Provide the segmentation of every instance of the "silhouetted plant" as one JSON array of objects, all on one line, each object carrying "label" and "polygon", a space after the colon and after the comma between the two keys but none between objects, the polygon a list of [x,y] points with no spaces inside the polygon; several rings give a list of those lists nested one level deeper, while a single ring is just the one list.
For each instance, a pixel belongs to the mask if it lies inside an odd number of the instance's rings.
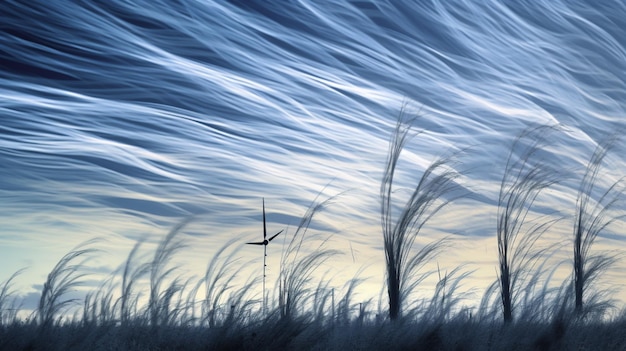
[{"label": "silhouetted plant", "polygon": [[[86,275],[85,273],[77,274],[78,269],[82,266],[87,259],[85,255],[96,251],[95,249],[81,248],[94,242],[94,240],[90,240],[78,246],[64,256],[60,260],[49,274],[43,287],[36,313],[39,324],[42,330],[52,326],[57,314],[73,303],[78,302],[75,298],[63,300],[63,296],[81,283],[80,279]],[[80,262],[74,263],[77,259],[82,259]]]},{"label": "silhouetted plant", "polygon": [[83,307],[82,319],[81,322],[87,325],[98,326],[115,324],[117,316],[116,315],[116,303],[113,297],[115,285],[113,281],[114,276],[110,276],[99,286],[97,290],[89,292],[85,297]]},{"label": "silhouetted plant", "polygon": [[187,218],[176,225],[165,237],[160,243],[155,251],[155,255],[150,265],[150,293],[148,305],[148,309],[151,325],[154,326],[165,324],[170,320],[170,304],[173,294],[182,288],[176,279],[167,289],[162,290],[161,286],[165,280],[172,274],[176,267],[166,268],[167,263],[169,262],[175,252],[185,247],[184,243],[176,238],[177,234],[191,221],[191,218]]},{"label": "silhouetted plant", "polygon": [[314,215],[328,205],[335,197],[331,197],[321,202],[314,202],[308,209],[302,218],[286,250],[281,258],[281,267],[279,281],[279,309],[281,318],[287,320],[293,319],[308,299],[314,297],[308,286],[316,269],[331,257],[340,251],[324,248],[324,241],[311,252],[300,258],[303,242],[311,221]]},{"label": "silhouetted plant", "polygon": [[357,318],[362,319],[362,313],[363,304],[361,303],[357,305],[352,302],[352,298],[354,297],[354,291],[364,280],[357,277],[360,272],[356,276],[346,282],[344,288],[344,294],[338,301],[336,304],[336,309],[333,305],[333,310],[336,310],[332,317],[332,323],[336,322],[341,325],[346,325],[350,323],[353,310],[357,309]]},{"label": "silhouetted plant", "polygon": [[607,190],[602,193],[596,202],[593,198],[598,174],[602,163],[609,150],[613,147],[618,140],[618,136],[613,136],[602,144],[598,144],[591,158],[588,163],[578,191],[576,202],[575,216],[573,232],[574,236],[573,261],[574,268],[573,281],[575,300],[575,310],[580,314],[583,310],[583,302],[584,294],[593,280],[603,271],[615,262],[615,256],[604,254],[592,254],[591,249],[596,238],[603,230],[617,219],[625,216],[615,217],[609,217],[609,213],[620,199],[624,192],[623,178],[613,183]]},{"label": "silhouetted plant", "polygon": [[[499,267],[499,275],[498,279],[504,322],[512,322],[515,300],[520,283],[527,267],[543,252],[531,250],[541,234],[555,221],[548,221],[535,225],[523,232],[524,225],[530,210],[535,200],[541,191],[555,183],[558,178],[557,174],[547,163],[532,159],[545,143],[547,133],[554,130],[555,126],[542,126],[526,129],[516,138],[508,157],[501,183],[498,201],[497,228],[497,236]],[[516,151],[520,151],[520,156],[515,158]]]},{"label": "silhouetted plant", "polygon": [[471,271],[462,271],[463,266],[454,268],[451,272],[445,272],[442,276],[438,267],[438,280],[432,298],[421,307],[421,320],[427,320],[434,324],[439,325],[450,320],[461,301],[462,294],[459,293],[458,289],[462,281],[472,273]]},{"label": "silhouetted plant", "polygon": [[[234,257],[236,250],[231,251],[225,258],[222,257],[230,246],[231,248],[237,239],[231,239],[226,243],[216,252],[208,265],[203,278],[201,281],[205,288],[205,294],[202,303],[202,315],[201,319],[202,323],[212,327],[218,326],[219,322],[223,320],[218,313],[220,310],[220,306],[227,303],[226,293],[234,287],[233,283],[242,268],[234,268],[233,266],[238,260]],[[235,305],[240,306],[242,301],[238,301]]]},{"label": "silhouetted plant", "polygon": [[13,280],[25,270],[25,267],[15,272],[6,280],[1,284],[0,293],[0,326],[9,324],[16,321],[16,317],[18,309],[19,309],[17,305],[14,297],[15,291],[11,290],[12,286]]},{"label": "silhouetted plant", "polygon": [[452,167],[452,162],[450,158],[444,158],[437,160],[426,168],[406,203],[402,206],[398,217],[393,216],[392,188],[397,165],[410,134],[411,125],[416,118],[408,118],[402,109],[390,141],[388,154],[380,190],[381,198],[381,219],[386,262],[387,286],[389,302],[389,318],[394,320],[400,317],[403,301],[414,286],[411,281],[417,271],[422,265],[436,254],[442,242],[435,242],[423,247],[416,255],[412,255],[413,244],[424,225],[438,212],[452,200],[443,200],[444,195],[449,195],[457,188],[456,181],[459,175]]},{"label": "silhouetted plant", "polygon": [[136,282],[149,271],[149,265],[145,264],[141,264],[133,269],[135,256],[144,240],[139,240],[134,245],[123,265],[121,289],[121,293],[118,300],[120,312],[120,321],[122,326],[128,325],[133,315],[133,311],[137,312],[137,302],[138,296],[133,297],[133,287]]}]

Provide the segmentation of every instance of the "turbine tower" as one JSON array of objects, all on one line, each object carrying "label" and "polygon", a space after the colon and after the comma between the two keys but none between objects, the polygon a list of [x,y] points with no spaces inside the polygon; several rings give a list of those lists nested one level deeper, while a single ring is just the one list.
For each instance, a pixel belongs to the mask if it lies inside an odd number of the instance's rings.
[{"label": "turbine tower", "polygon": [[263,200],[263,241],[257,242],[249,242],[245,244],[254,245],[263,245],[264,250],[263,263],[263,312],[265,315],[266,305],[266,292],[265,294],[266,269],[267,245],[276,237],[283,232],[283,230],[279,231],[268,239],[267,239],[266,216],[265,212],[264,197]]}]

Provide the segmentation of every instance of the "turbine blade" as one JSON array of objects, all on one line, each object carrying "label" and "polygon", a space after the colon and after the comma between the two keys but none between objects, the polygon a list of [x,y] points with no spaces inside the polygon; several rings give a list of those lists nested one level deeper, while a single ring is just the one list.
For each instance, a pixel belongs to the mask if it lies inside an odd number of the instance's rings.
[{"label": "turbine blade", "polygon": [[266,223],[265,207],[264,202],[264,197],[263,200],[263,236],[264,240],[265,240],[267,236]]},{"label": "turbine blade", "polygon": [[268,241],[271,241],[276,237],[284,231],[282,230],[280,231],[271,237]]},{"label": "turbine blade", "polygon": [[248,242],[245,244],[256,245],[264,245],[264,242]]}]

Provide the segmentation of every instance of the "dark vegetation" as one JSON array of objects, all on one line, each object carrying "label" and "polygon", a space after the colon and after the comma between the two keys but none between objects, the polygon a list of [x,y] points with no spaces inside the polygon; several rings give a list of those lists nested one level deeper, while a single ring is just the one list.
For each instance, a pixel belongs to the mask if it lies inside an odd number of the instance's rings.
[{"label": "dark vegetation", "polygon": [[[190,220],[182,221],[162,239],[150,261],[142,262],[137,254],[143,242],[136,243],[117,272],[97,290],[88,294],[78,309],[74,307],[80,302],[66,296],[76,289],[85,275],[81,270],[87,258],[94,253],[93,241],[79,246],[63,257],[50,273],[44,284],[37,309],[27,316],[21,316],[18,294],[11,288],[18,271],[0,285],[0,350],[369,350],[392,349],[429,350],[571,350],[575,349],[626,350],[626,314],[616,313],[606,292],[596,287],[598,279],[618,258],[617,254],[596,251],[593,242],[620,216],[616,213],[624,191],[622,180],[603,187],[598,184],[602,163],[609,151],[616,148],[619,138],[612,137],[600,143],[582,172],[573,217],[562,216],[556,213],[543,217],[531,216],[538,196],[567,176],[538,156],[552,134],[562,132],[557,126],[539,126],[526,129],[514,139],[503,173],[497,205],[497,223],[494,232],[497,243],[497,275],[476,310],[464,307],[457,293],[461,282],[470,274],[461,267],[445,273],[437,272],[438,280],[431,298],[418,298],[417,292],[431,272],[422,270],[443,249],[453,244],[447,238],[416,246],[417,237],[426,238],[427,222],[463,194],[457,153],[436,160],[415,176],[415,184],[403,199],[396,191],[394,181],[401,154],[408,141],[417,134],[411,131],[412,119],[401,114],[393,134],[380,188],[382,235],[386,267],[386,289],[388,305],[373,306],[373,301],[355,302],[353,293],[361,281],[358,277],[348,281],[341,292],[331,289],[328,275],[315,274],[317,269],[338,253],[322,244],[313,250],[303,250],[305,236],[315,214],[325,209],[333,199],[313,203],[293,233],[282,257],[275,298],[266,302],[267,296],[258,297],[259,278],[250,278],[241,285],[234,285],[241,270],[234,239],[227,243],[210,259],[205,274],[199,278],[180,278],[171,260],[186,246],[181,234]],[[540,246],[541,239],[558,220],[573,222],[573,238],[562,238],[573,242],[571,276],[562,283],[550,285],[547,263],[554,246]]]}]

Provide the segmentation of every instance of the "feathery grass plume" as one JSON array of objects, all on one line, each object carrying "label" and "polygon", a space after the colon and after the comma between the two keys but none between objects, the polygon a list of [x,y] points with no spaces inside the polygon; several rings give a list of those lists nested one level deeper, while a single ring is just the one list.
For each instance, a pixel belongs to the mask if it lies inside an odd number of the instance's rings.
[{"label": "feathery grass plume", "polygon": [[438,277],[439,279],[432,297],[430,301],[426,305],[422,307],[420,312],[422,316],[421,320],[430,322],[434,325],[441,325],[446,322],[450,322],[453,318],[455,312],[465,316],[465,311],[462,309],[457,309],[457,307],[462,301],[462,295],[457,293],[462,281],[471,275],[472,271],[462,271],[463,266],[459,266],[441,276],[440,272],[438,267]]},{"label": "feathery grass plume", "polygon": [[[95,242],[97,240],[90,240],[77,246],[64,256],[60,260],[49,274],[44,284],[38,306],[36,310],[36,314],[41,330],[51,327],[58,313],[73,303],[78,299],[62,299],[64,294],[81,284],[80,279],[87,275],[86,273],[76,274],[79,268],[84,264],[87,259],[86,255],[97,251],[96,249],[86,248],[82,248]],[[82,259],[78,262],[74,263],[77,259]]]},{"label": "feathery grass plume", "polygon": [[[315,317],[313,318],[320,323],[324,321],[328,321],[332,323],[335,314],[333,302],[334,298],[334,288],[331,287],[330,283],[330,279],[323,278],[319,280],[317,286],[313,292],[313,299],[314,303],[311,312]],[[328,312],[328,308],[330,308],[330,312]]]},{"label": "feathery grass plume", "polygon": [[177,277],[160,293],[159,300],[159,308],[161,316],[159,318],[159,325],[171,327],[181,324],[178,322],[181,320],[185,310],[183,304],[185,300],[184,297],[185,290],[190,282],[191,278],[185,280],[181,277]]},{"label": "feathery grass plume", "polygon": [[23,268],[13,273],[7,280],[1,283],[2,286],[0,290],[0,326],[7,325],[16,322],[19,308],[16,304],[15,298],[11,299],[15,293],[12,289],[13,280],[23,272],[24,272],[26,268]]},{"label": "feathery grass plume", "polygon": [[115,324],[117,319],[117,307],[113,297],[116,284],[113,282],[114,276],[113,274],[100,285],[96,291],[92,291],[87,294],[84,300],[82,318],[81,322],[86,326],[95,327]]},{"label": "feathery grass plume", "polygon": [[[555,221],[549,221],[534,225],[523,233],[528,214],[535,200],[541,191],[556,183],[558,179],[558,173],[541,160],[534,160],[533,156],[545,145],[547,134],[558,127],[545,125],[526,129],[516,138],[509,154],[500,187],[497,215],[497,236],[499,267],[499,275],[498,279],[503,317],[505,323],[512,322],[515,302],[522,281],[529,268],[546,250],[533,251],[533,247],[539,238]],[[515,158],[515,151],[520,151],[520,156]]]},{"label": "feathery grass plume", "polygon": [[133,300],[133,290],[134,284],[149,271],[150,266],[146,264],[141,264],[133,269],[134,259],[139,249],[143,242],[143,240],[138,240],[129,253],[123,265],[123,269],[121,287],[121,293],[117,303],[119,304],[120,322],[122,326],[127,326],[130,322],[131,316],[137,312],[137,301],[140,296],[136,296]]},{"label": "feathery grass plume", "polygon": [[303,307],[306,301],[314,297],[307,286],[311,279],[315,269],[333,256],[341,253],[337,250],[328,249],[324,248],[325,240],[314,251],[303,257],[299,257],[300,252],[307,231],[314,214],[320,211],[328,205],[337,196],[333,196],[321,202],[316,203],[317,199],[310,206],[302,218],[286,250],[281,259],[281,266],[279,278],[279,309],[281,318],[285,320],[292,320]]},{"label": "feathery grass plume", "polygon": [[[359,277],[362,273],[365,267],[362,267],[353,277],[345,282],[343,288],[336,288],[330,285],[333,278],[327,278],[326,274],[319,280],[317,288],[313,290],[311,299],[312,305],[310,309],[314,321],[321,326],[348,326],[353,320],[353,312],[363,312],[363,303],[357,304],[353,303],[353,299],[357,288],[365,279]],[[357,314],[357,318],[363,317]]]},{"label": "feathery grass plume", "polygon": [[356,289],[365,280],[357,277],[362,271],[358,271],[354,277],[345,283],[343,296],[337,304],[335,317],[333,315],[333,321],[336,321],[338,325],[349,325],[352,319],[352,314],[353,310],[357,309],[357,318],[362,321],[363,317],[363,304],[361,303],[357,305],[352,302],[353,297]]},{"label": "feathery grass plume", "polygon": [[570,301],[568,296],[564,293],[568,291],[566,287],[568,282],[564,281],[560,286],[552,286],[554,276],[564,262],[554,265],[550,269],[548,265],[553,263],[548,261],[552,256],[548,254],[535,269],[534,265],[528,272],[528,279],[525,280],[525,285],[520,290],[518,301],[515,306],[517,311],[516,318],[525,323],[548,324],[558,320],[564,320],[567,306],[570,306]]},{"label": "feathery grass plume", "polygon": [[[178,295],[175,312],[173,316],[175,320],[175,324],[180,326],[193,325],[199,323],[199,318],[196,314],[196,305],[198,304],[196,300],[198,290],[200,285],[197,276],[193,275],[185,280],[182,284],[182,287]],[[196,284],[192,283],[196,280]],[[189,290],[188,287],[192,287]]]},{"label": "feathery grass plume", "polygon": [[576,202],[574,227],[573,228],[574,243],[573,258],[573,281],[575,300],[575,309],[578,314],[583,312],[584,295],[591,283],[595,279],[612,264],[616,261],[616,257],[608,254],[592,254],[591,249],[596,238],[602,231],[619,217],[609,217],[609,213],[624,193],[625,189],[623,182],[623,177],[614,183],[602,194],[598,200],[594,201],[593,197],[599,171],[603,161],[608,152],[613,148],[619,139],[619,135],[614,135],[602,143],[598,144],[591,158],[588,163],[578,191]]},{"label": "feathery grass plume", "polygon": [[83,308],[82,319],[81,321],[84,325],[97,326],[98,318],[98,302],[96,298],[99,292],[93,293],[95,292],[89,292],[85,297],[83,303]]},{"label": "feathery grass plume", "polygon": [[235,281],[243,266],[234,270],[233,265],[239,261],[235,258],[235,254],[241,246],[237,246],[228,253],[225,258],[222,257],[226,252],[238,240],[235,237],[224,244],[214,255],[208,265],[203,278],[199,283],[204,285],[205,289],[205,295],[201,307],[201,325],[207,325],[211,328],[221,325],[220,322],[220,306],[227,302],[226,293],[233,288],[232,282]]},{"label": "feathery grass plume", "polygon": [[175,292],[179,291],[182,288],[176,279],[167,290],[162,291],[161,287],[164,281],[175,271],[176,267],[165,269],[167,264],[175,253],[185,247],[184,243],[176,237],[182,230],[193,218],[189,217],[176,224],[159,244],[155,252],[154,258],[150,264],[150,295],[148,305],[148,310],[151,326],[165,325],[170,320],[171,312],[169,308],[170,304],[171,298]]},{"label": "feathery grass plume", "polygon": [[252,292],[253,287],[258,284],[258,277],[249,277],[244,285],[237,290],[230,293],[226,303],[230,308],[226,319],[223,324],[230,327],[236,325],[241,326],[252,322],[253,312],[257,312],[252,308],[259,303],[257,301],[249,298]]},{"label": "feathery grass plume", "polygon": [[[207,271],[206,277],[201,280],[207,287],[207,296],[202,303],[202,314],[199,326],[208,331],[211,336],[206,349],[250,349],[250,347],[242,347],[243,336],[250,331],[268,329],[262,308],[255,308],[260,304],[260,300],[252,298],[252,288],[259,284],[259,277],[249,277],[240,289],[234,290],[232,282],[242,269],[238,267],[234,273],[225,274],[237,260],[233,260],[233,255],[242,247],[238,245],[225,259],[213,259]],[[231,240],[220,249],[217,255],[221,255],[227,247],[232,246],[235,240]],[[255,343],[253,348],[258,349],[260,345]]]},{"label": "feathery grass plume", "polygon": [[416,117],[407,118],[403,107],[399,117],[389,145],[389,151],[380,188],[381,200],[381,219],[386,262],[387,284],[389,303],[389,318],[394,320],[400,317],[403,301],[414,286],[411,281],[415,274],[423,264],[434,256],[441,246],[442,242],[435,242],[425,246],[417,255],[411,256],[413,245],[423,226],[436,214],[452,200],[443,200],[444,195],[451,195],[457,188],[456,180],[460,175],[451,166],[453,162],[451,157],[443,158],[434,161],[423,173],[417,185],[397,217],[393,216],[392,209],[392,190],[396,168],[402,152],[410,136],[411,127]]},{"label": "feathery grass plume", "polygon": [[485,290],[481,298],[481,300],[476,311],[476,320],[482,323],[493,323],[498,317],[500,313],[499,306],[501,306],[501,296],[499,293],[499,280],[497,279],[492,282]]}]

